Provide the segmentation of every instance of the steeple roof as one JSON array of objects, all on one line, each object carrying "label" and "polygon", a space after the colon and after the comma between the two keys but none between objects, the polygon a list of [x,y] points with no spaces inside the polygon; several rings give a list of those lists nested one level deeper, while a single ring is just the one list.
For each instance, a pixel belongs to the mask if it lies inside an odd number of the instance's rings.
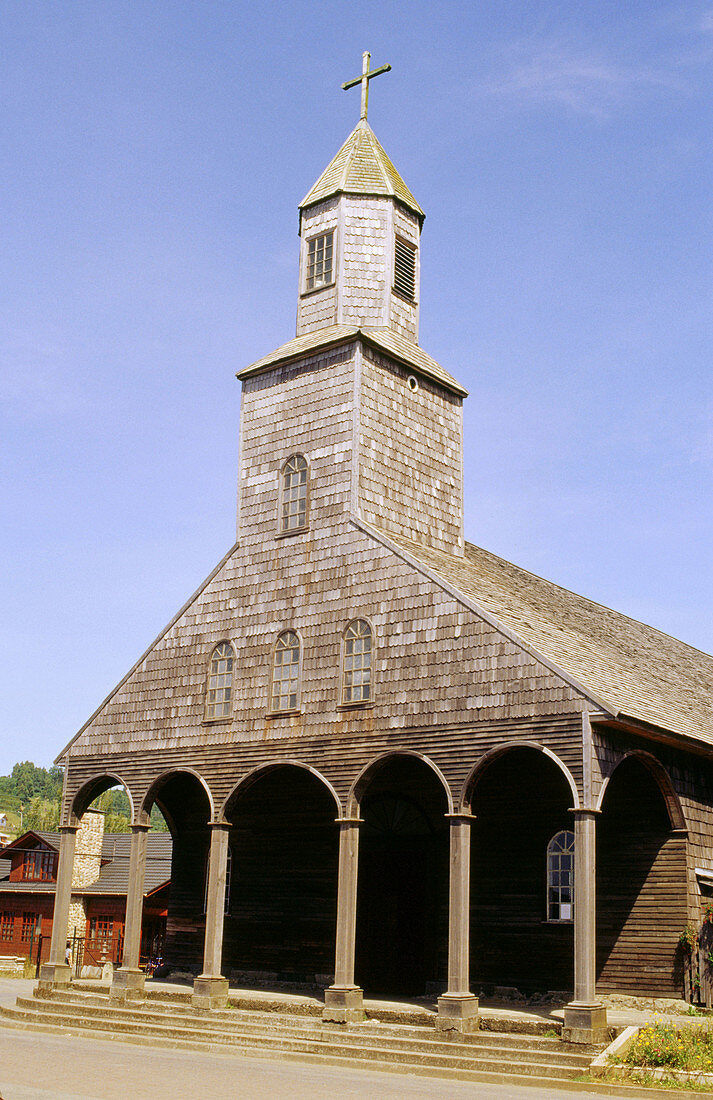
[{"label": "steeple roof", "polygon": [[425,215],[391,161],[366,120],[362,118],[338,152],[300,204],[301,209],[340,193],[388,196],[397,199],[424,221]]}]

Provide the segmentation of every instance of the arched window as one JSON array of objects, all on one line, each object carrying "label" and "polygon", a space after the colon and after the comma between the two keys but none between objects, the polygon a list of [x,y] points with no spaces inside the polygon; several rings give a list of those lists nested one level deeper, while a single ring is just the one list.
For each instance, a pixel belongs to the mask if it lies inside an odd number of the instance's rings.
[{"label": "arched window", "polygon": [[300,653],[300,641],[296,632],[289,630],[279,634],[274,652],[271,697],[271,710],[276,711],[289,711],[297,709],[299,701]]},{"label": "arched window", "polygon": [[232,693],[234,654],[230,643],[225,641],[218,644],[213,650],[210,662],[207,687],[205,716],[207,720],[229,716],[232,708]]},{"label": "arched window", "polygon": [[307,526],[308,502],[308,467],[306,459],[301,455],[293,455],[284,463],[281,473],[281,496],[279,526],[279,532],[285,533],[299,530]]},{"label": "arched window", "polygon": [[367,621],[359,619],[349,624],[345,632],[343,642],[342,677],[342,704],[369,702],[372,698],[372,629]]},{"label": "arched window", "polygon": [[573,921],[574,857],[574,832],[569,830],[562,830],[553,836],[547,847],[547,917],[548,921],[569,922]]}]

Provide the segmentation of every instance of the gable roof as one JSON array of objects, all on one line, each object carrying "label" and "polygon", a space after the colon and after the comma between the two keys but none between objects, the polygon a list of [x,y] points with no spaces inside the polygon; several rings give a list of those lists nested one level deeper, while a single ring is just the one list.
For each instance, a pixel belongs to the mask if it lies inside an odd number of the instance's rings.
[{"label": "gable roof", "polygon": [[300,210],[340,193],[388,196],[398,200],[417,215],[422,223],[426,216],[391,161],[366,120],[362,118],[335,156],[299,205]]},{"label": "gable roof", "polygon": [[237,378],[241,381],[285,363],[301,358],[312,352],[335,346],[359,338],[379,352],[383,352],[422,375],[440,384],[461,397],[468,396],[468,391],[435,360],[421,349],[418,345],[387,328],[356,327],[345,325],[333,325],[297,337],[237,373]]},{"label": "gable roof", "polygon": [[467,601],[550,666],[560,670],[613,717],[628,718],[713,745],[713,657],[662,632],[561,587],[467,542],[463,558],[434,549],[403,536],[372,528],[360,521],[358,525],[371,532],[465,597]]},{"label": "gable roof", "polygon": [[8,858],[7,854],[16,851],[21,851],[25,847],[28,840],[32,838],[53,849],[58,852],[60,839],[59,834],[51,832],[33,830],[29,830],[18,836],[1,850],[3,858]]}]

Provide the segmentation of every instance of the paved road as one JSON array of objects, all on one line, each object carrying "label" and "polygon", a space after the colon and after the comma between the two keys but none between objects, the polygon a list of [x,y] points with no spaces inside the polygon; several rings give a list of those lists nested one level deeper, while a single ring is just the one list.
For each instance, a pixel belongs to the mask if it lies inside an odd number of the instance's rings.
[{"label": "paved road", "polygon": [[539,1089],[467,1084],[457,1082],[330,1067],[315,1067],[291,1061],[264,1061],[237,1056],[156,1049],[110,1040],[71,1037],[58,1033],[28,1033],[0,1026],[0,1095],[3,1100],[182,1100],[203,1100],[217,1096],[226,1100],[336,1100],[364,1100],[542,1100],[544,1094],[552,1100],[601,1094],[557,1089],[545,1094]]}]

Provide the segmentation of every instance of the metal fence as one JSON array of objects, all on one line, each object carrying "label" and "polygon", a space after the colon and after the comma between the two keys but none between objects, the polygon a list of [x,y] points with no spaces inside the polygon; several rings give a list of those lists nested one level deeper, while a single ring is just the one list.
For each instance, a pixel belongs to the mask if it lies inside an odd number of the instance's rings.
[{"label": "metal fence", "polygon": [[78,978],[82,976],[84,968],[89,967],[102,969],[106,963],[111,963],[115,968],[121,965],[123,954],[123,934],[116,932],[98,937],[79,936],[76,929],[67,949],[69,963],[72,968],[73,975]]}]

